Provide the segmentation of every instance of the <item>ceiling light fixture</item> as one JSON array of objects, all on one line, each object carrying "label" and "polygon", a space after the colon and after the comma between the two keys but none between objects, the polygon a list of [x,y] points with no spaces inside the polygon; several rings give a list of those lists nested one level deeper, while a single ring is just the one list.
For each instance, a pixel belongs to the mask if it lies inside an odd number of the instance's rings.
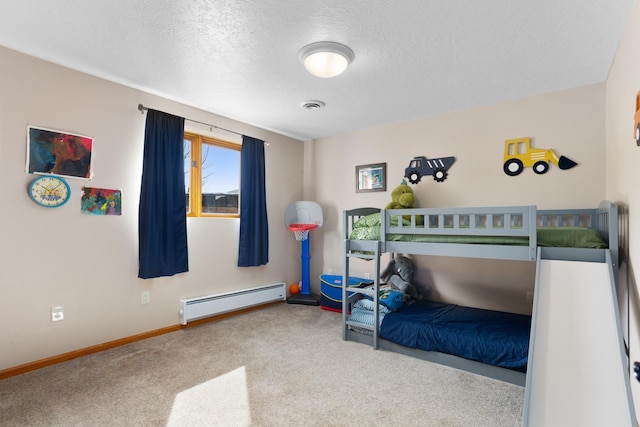
[{"label": "ceiling light fixture", "polygon": [[329,78],[334,77],[344,72],[355,57],[354,52],[348,47],[339,43],[333,42],[323,41],[310,44],[302,48],[299,53],[299,59],[310,73],[321,78]]}]

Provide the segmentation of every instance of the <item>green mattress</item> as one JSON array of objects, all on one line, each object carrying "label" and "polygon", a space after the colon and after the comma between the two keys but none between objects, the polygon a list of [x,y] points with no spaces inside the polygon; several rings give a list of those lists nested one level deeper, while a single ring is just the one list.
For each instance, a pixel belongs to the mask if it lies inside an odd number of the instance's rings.
[{"label": "green mattress", "polygon": [[[552,247],[595,248],[608,248],[607,244],[594,229],[583,227],[537,227],[537,246]],[[391,234],[386,236],[386,241],[400,241],[434,243],[481,244],[528,246],[528,236],[492,236],[458,235],[407,234]],[[379,212],[361,218],[355,222],[349,237],[350,240],[381,240],[380,231],[381,220]]]}]

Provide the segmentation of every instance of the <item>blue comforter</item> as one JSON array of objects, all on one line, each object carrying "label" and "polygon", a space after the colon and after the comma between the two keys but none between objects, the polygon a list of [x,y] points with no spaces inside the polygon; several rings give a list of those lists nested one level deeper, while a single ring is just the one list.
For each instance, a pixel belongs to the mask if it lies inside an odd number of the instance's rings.
[{"label": "blue comforter", "polygon": [[436,302],[420,301],[409,305],[398,311],[387,314],[384,318],[380,331],[380,336],[385,339],[407,347],[446,353],[492,365],[526,372],[531,322],[531,316],[461,306]]}]

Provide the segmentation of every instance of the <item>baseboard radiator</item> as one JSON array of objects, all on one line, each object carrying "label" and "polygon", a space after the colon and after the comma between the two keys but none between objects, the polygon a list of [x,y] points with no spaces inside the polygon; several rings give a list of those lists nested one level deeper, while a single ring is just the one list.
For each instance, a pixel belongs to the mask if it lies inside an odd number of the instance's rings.
[{"label": "baseboard radiator", "polygon": [[267,303],[286,299],[286,286],[284,282],[225,293],[218,294],[180,300],[180,306],[179,310],[180,324],[185,325],[190,321],[196,320]]}]

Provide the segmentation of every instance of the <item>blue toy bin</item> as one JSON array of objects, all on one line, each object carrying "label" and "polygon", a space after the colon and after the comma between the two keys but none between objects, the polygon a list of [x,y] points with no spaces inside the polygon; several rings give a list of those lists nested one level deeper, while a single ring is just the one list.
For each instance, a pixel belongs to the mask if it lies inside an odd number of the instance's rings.
[{"label": "blue toy bin", "polygon": [[[321,285],[321,308],[328,311],[342,312],[342,276],[334,275],[320,275]],[[373,284],[373,280],[354,277],[349,277],[349,287],[365,287]],[[354,292],[349,292],[350,296]]]}]

